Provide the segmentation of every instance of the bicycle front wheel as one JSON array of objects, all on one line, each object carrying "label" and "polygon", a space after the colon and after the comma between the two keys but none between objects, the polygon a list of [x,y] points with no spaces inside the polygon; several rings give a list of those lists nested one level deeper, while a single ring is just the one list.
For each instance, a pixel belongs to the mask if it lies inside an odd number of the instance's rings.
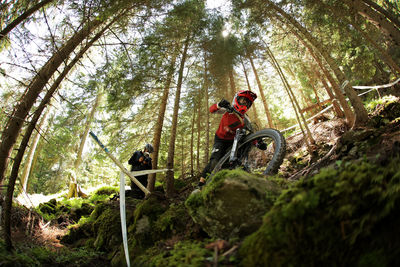
[{"label": "bicycle front wheel", "polygon": [[[229,163],[230,151],[225,155],[221,159],[217,164],[211,173],[210,178],[215,175],[215,173],[224,168],[233,168],[240,167],[249,172],[256,174],[271,175],[277,173],[281,164],[282,164],[286,151],[286,141],[282,134],[277,129],[263,129],[247,136],[241,141],[238,147],[238,161],[233,164],[233,165]],[[262,142],[268,145],[266,150],[260,150],[254,144],[258,142]]]}]

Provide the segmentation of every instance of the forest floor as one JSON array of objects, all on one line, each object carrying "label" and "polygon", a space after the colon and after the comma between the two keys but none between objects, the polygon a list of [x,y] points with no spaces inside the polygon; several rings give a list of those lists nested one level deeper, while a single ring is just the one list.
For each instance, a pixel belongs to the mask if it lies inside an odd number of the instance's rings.
[{"label": "forest floor", "polygon": [[66,225],[61,225],[56,223],[51,225],[50,222],[46,223],[42,217],[38,213],[27,208],[23,208],[22,209],[20,205],[18,209],[13,208],[12,219],[13,224],[12,233],[12,238],[14,243],[17,244],[36,245],[48,248],[52,250],[56,250],[63,247],[59,240],[60,237],[66,234],[68,230]]},{"label": "forest floor", "polygon": [[[348,161],[356,161],[363,158],[373,159],[382,161],[395,155],[400,155],[400,120],[385,121],[379,112],[376,111],[370,115],[374,125],[368,127],[349,130],[343,119],[333,119],[320,121],[316,121],[309,126],[315,141],[311,152],[304,142],[304,139],[301,133],[294,134],[286,138],[287,144],[287,152],[283,163],[278,174],[289,180],[297,180],[301,177],[318,173],[321,168],[338,164]],[[18,246],[30,246],[31,244],[41,246],[56,252],[66,249],[59,241],[61,237],[68,231],[66,225],[59,225],[57,224],[47,225],[37,213],[21,209],[13,213],[13,222],[15,222],[12,233],[13,241]],[[188,188],[178,197],[176,201],[183,201],[193,188]],[[399,104],[395,113],[400,111]],[[381,116],[378,121],[375,116]]]}]

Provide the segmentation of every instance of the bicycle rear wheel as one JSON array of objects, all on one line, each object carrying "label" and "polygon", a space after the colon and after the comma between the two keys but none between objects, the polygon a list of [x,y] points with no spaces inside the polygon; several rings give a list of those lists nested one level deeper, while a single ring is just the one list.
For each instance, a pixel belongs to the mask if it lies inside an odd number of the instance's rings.
[{"label": "bicycle rear wheel", "polygon": [[[226,168],[235,168],[240,167],[249,172],[256,174],[271,175],[277,173],[281,164],[282,164],[286,151],[286,141],[282,134],[277,129],[263,129],[247,136],[241,141],[238,147],[238,161],[232,165],[229,163],[230,151],[222,157],[213,170],[209,177],[208,182],[211,181],[213,176],[220,170]],[[256,141],[260,142],[261,141],[269,145],[266,150],[260,150],[255,145]]]}]

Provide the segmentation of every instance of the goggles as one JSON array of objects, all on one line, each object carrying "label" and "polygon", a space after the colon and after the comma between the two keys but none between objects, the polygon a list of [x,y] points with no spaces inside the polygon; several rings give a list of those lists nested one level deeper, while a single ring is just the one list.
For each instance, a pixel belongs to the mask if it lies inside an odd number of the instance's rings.
[{"label": "goggles", "polygon": [[243,105],[247,107],[248,108],[250,108],[252,104],[252,100],[251,102],[248,98],[241,96],[240,95],[237,99],[238,103],[241,105]]}]

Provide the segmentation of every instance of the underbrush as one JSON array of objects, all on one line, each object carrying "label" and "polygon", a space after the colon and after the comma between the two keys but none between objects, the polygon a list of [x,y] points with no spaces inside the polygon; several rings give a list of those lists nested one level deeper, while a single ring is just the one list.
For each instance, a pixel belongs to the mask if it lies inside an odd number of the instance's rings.
[{"label": "underbrush", "polygon": [[15,250],[11,253],[5,249],[5,243],[0,239],[0,266],[11,266],[15,267],[22,266],[91,266],[94,261],[102,262],[102,253],[85,248],[67,249],[63,249],[55,250],[36,245],[28,244],[15,244]]},{"label": "underbrush", "polygon": [[75,223],[79,221],[81,217],[88,216],[93,211],[96,204],[101,203],[106,201],[113,195],[118,194],[118,188],[106,186],[98,189],[91,194],[89,198],[74,198],[68,199],[64,198],[58,201],[56,199],[52,199],[48,202],[42,203],[36,208],[36,211],[47,221],[59,220],[61,215],[62,216],[65,214],[69,214],[69,218]]}]

